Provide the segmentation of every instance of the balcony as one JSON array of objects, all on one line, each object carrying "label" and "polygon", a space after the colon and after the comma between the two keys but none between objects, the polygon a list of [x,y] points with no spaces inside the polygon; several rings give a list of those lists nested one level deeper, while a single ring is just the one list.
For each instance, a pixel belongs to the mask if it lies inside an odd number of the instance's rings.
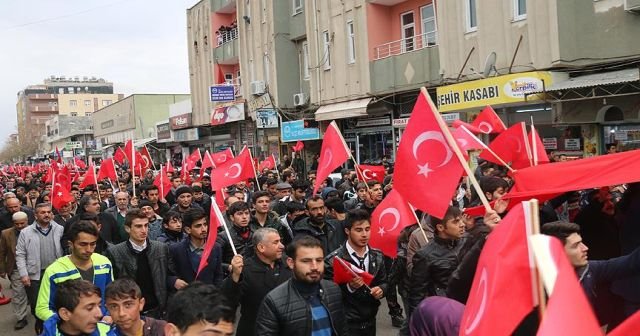
[{"label": "balcony", "polygon": [[407,1],[409,0],[367,0],[368,4],[369,3],[386,6],[393,6]]},{"label": "balcony", "polygon": [[237,28],[227,31],[223,31],[218,37],[218,46],[213,51],[213,55],[215,60],[220,64],[226,65],[237,64],[239,63],[238,40],[238,32]]},{"label": "balcony", "polygon": [[237,9],[236,8],[236,0],[211,0],[211,11],[216,13],[227,14],[235,13]]},{"label": "balcony", "polygon": [[375,48],[375,53],[374,60],[370,63],[371,85],[371,89],[373,93],[385,93],[416,89],[431,81],[439,79],[439,48],[435,45],[429,45],[428,40],[422,36],[417,36],[412,38],[386,43]]},{"label": "balcony", "polygon": [[30,111],[33,113],[49,112],[58,112],[58,107],[57,105],[43,104],[29,104]]}]

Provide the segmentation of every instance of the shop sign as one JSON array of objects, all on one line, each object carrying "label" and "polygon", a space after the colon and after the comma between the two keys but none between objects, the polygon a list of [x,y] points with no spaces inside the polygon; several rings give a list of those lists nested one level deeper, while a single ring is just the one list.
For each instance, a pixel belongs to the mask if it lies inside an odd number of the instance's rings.
[{"label": "shop sign", "polygon": [[297,121],[284,122],[282,123],[281,132],[281,136],[282,142],[288,142],[302,140],[315,140],[320,138],[320,132],[318,128],[304,128],[304,120],[295,120]]},{"label": "shop sign", "polygon": [[392,123],[393,127],[406,127],[407,123],[408,125],[409,118],[401,118],[397,119],[393,119]]},{"label": "shop sign", "polygon": [[567,150],[580,150],[580,138],[570,138],[564,140],[564,149]]},{"label": "shop sign", "polygon": [[248,101],[248,106],[250,111],[255,111],[262,108],[272,106],[272,105],[269,93],[266,93],[252,100]]},{"label": "shop sign", "polygon": [[195,141],[199,139],[198,130],[197,128],[189,128],[191,129],[180,130],[174,131],[173,134],[174,141],[179,142]]},{"label": "shop sign", "polygon": [[164,123],[156,125],[157,137],[158,140],[164,140],[171,139],[171,135],[170,124],[168,123]]},{"label": "shop sign", "polygon": [[[562,75],[549,72],[524,72],[526,73],[511,74],[450,85],[437,88],[437,102],[440,112],[452,111],[502,104],[524,102],[526,93],[539,92],[543,91],[543,80],[545,85],[548,86],[552,84],[555,77]],[[527,101],[536,101],[542,99],[541,95],[535,94],[527,96]]]},{"label": "shop sign", "polygon": [[87,156],[101,156],[102,154],[102,150],[91,150],[91,149],[87,151]]},{"label": "shop sign", "polygon": [[93,140],[87,140],[86,143],[86,147],[89,148],[94,148],[95,144],[95,141]]},{"label": "shop sign", "polygon": [[114,126],[114,121],[113,119],[101,123],[101,129],[105,129],[110,128]]},{"label": "shop sign", "polygon": [[447,113],[441,115],[444,121],[449,124],[453,123],[455,120],[459,120],[460,118],[460,113]]},{"label": "shop sign", "polygon": [[382,126],[388,126],[391,122],[390,117],[385,117],[383,118],[377,118],[363,119],[359,119],[357,120],[356,127],[361,127]]},{"label": "shop sign", "polygon": [[82,148],[82,142],[80,141],[70,141],[65,143],[65,150],[68,150]]},{"label": "shop sign", "polygon": [[192,126],[192,114],[190,113],[186,113],[188,114],[184,114],[172,117],[169,119],[170,123],[170,128],[173,130],[188,128]]},{"label": "shop sign", "polygon": [[617,130],[614,134],[614,139],[617,141],[627,141],[628,139],[628,132],[625,130]]},{"label": "shop sign", "polygon": [[233,102],[235,99],[235,89],[233,85],[216,85],[210,87],[210,102]]},{"label": "shop sign", "polygon": [[557,138],[553,137],[554,138],[542,138],[544,149],[549,150],[557,150],[558,144]]},{"label": "shop sign", "polygon": [[211,115],[211,120],[210,124],[214,126],[236,121],[244,120],[245,118],[244,103],[235,104],[220,106],[214,108]]},{"label": "shop sign", "polygon": [[277,111],[274,109],[262,109],[256,111],[256,125],[258,129],[274,128],[278,128],[278,120]]}]

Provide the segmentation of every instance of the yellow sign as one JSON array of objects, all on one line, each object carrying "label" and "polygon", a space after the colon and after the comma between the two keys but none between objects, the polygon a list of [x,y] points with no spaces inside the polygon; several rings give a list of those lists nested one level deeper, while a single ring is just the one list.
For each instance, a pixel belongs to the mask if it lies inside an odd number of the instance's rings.
[{"label": "yellow sign", "polygon": [[[525,101],[525,94],[535,92],[543,92],[543,80],[546,87],[551,86],[554,75],[550,72],[526,72],[524,73],[512,74],[460,83],[437,88],[437,102],[440,112],[457,111],[477,107],[483,107],[487,105],[493,105],[523,102]],[[532,94],[527,96],[527,101],[533,101],[542,99],[541,94]]]}]

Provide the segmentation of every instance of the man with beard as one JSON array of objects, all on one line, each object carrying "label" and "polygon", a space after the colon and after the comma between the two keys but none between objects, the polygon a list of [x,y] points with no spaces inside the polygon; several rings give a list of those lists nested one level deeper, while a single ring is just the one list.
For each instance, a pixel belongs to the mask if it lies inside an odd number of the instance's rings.
[{"label": "man with beard", "polygon": [[170,248],[170,253],[176,265],[176,275],[181,279],[188,283],[194,282],[197,276],[197,280],[206,283],[220,287],[223,279],[222,266],[221,260],[222,252],[219,246],[215,246],[208,258],[207,264],[198,275],[197,271],[200,264],[204,246],[207,239],[209,226],[205,214],[201,209],[194,208],[188,210],[184,213],[182,222],[187,238],[176,244],[173,244]]},{"label": "man with beard", "polygon": [[58,294],[55,301],[52,306],[55,313],[50,319],[45,322],[43,336],[71,335],[81,335],[104,336],[109,334],[110,326],[99,322],[103,316],[101,309],[101,294],[100,289],[90,282],[80,279],[74,279],[63,282],[59,285]]},{"label": "man with beard", "polygon": [[348,238],[345,244],[327,256],[325,263],[325,279],[333,280],[333,262],[335,257],[342,258],[345,262],[350,263],[363,271],[373,275],[373,280],[369,286],[365,286],[362,277],[356,276],[348,283],[341,286],[349,335],[376,336],[376,317],[380,304],[380,300],[387,292],[387,274],[384,262],[384,256],[380,250],[370,248],[368,244],[370,237],[370,216],[365,210],[357,209],[349,212],[344,223],[344,230]]},{"label": "man with beard", "polygon": [[253,256],[252,232],[249,225],[251,215],[249,206],[246,202],[238,201],[228,206],[227,215],[233,224],[228,228],[232,241],[229,241],[228,235],[222,231],[217,235],[216,246],[221,248],[222,252],[222,256],[223,270],[228,274],[231,270],[231,261],[234,255],[231,244],[235,247],[236,252],[246,258]]},{"label": "man with beard", "polygon": [[291,242],[292,238],[290,235],[288,230],[282,224],[277,213],[269,210],[271,198],[268,191],[257,191],[252,196],[254,211],[250,221],[250,227],[253,232],[261,228],[272,228],[278,231],[280,235],[283,244],[287,245]]},{"label": "man with beard", "polygon": [[291,336],[304,335],[332,335],[341,336],[346,335],[344,314],[341,291],[335,283],[323,279],[324,269],[324,258],[323,247],[319,240],[307,236],[294,240],[287,248],[287,264],[292,269],[293,277],[268,293],[259,308],[256,323],[256,334],[263,336],[287,335]]},{"label": "man with beard", "polygon": [[150,336],[163,335],[166,322],[149,317],[141,316],[145,302],[139,286],[131,279],[124,278],[115,281],[108,285],[104,296],[105,305],[108,310],[116,329],[117,335],[135,335]]},{"label": "man with beard", "polygon": [[326,208],[324,204],[324,200],[319,196],[314,196],[307,201],[306,206],[307,218],[302,219],[293,226],[294,239],[305,235],[313,237],[320,240],[324,251],[328,254],[341,246],[345,240],[344,233],[334,226],[335,225],[326,219]]},{"label": "man with beard", "polygon": [[[113,281],[112,266],[109,260],[105,257],[94,252],[99,233],[95,224],[88,221],[82,220],[72,225],[69,232],[71,253],[70,255],[59,258],[47,268],[43,275],[36,305],[36,314],[39,319],[46,320],[55,314],[55,311],[51,310],[53,306],[59,291],[58,287],[60,283],[73,279],[82,279],[91,282],[97,286],[103,295],[107,285]],[[106,315],[106,310],[103,305],[102,313]]]},{"label": "man with beard", "polygon": [[284,248],[278,231],[271,228],[261,228],[254,232],[253,239],[255,250],[255,256],[245,259],[240,255],[234,256],[231,262],[232,268],[231,275],[224,280],[221,290],[227,295],[234,306],[241,305],[241,317],[236,332],[236,336],[251,336],[256,335],[255,324],[258,309],[265,296],[274,288],[291,278],[291,272],[282,258]]}]

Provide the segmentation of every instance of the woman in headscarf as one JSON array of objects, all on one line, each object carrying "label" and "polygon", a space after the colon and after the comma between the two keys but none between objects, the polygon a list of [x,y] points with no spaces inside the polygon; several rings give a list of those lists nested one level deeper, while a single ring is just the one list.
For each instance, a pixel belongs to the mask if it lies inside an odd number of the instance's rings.
[{"label": "woman in headscarf", "polygon": [[409,324],[410,332],[410,336],[457,336],[459,331],[460,324],[464,310],[464,305],[454,300],[444,297],[436,296],[432,296],[424,299],[414,311]]}]

